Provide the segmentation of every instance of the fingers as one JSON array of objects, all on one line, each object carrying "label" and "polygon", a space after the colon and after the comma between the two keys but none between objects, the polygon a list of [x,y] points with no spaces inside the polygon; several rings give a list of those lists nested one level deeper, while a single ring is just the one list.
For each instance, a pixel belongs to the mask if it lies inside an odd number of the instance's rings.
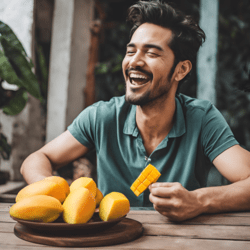
[{"label": "fingers", "polygon": [[166,210],[164,211],[172,209],[174,207],[173,203],[173,199],[164,197],[160,197],[156,196],[151,193],[150,192],[149,198],[150,202],[152,202],[154,206],[154,207],[157,211],[162,210]]},{"label": "fingers", "polygon": [[181,221],[182,219],[179,215],[178,211],[174,210],[176,209],[172,209],[165,207],[160,207],[154,204],[154,209],[164,216],[166,217],[171,221]]},{"label": "fingers", "polygon": [[181,203],[178,199],[168,198],[162,198],[154,196],[151,193],[149,197],[150,200],[153,204],[154,209],[164,216],[168,218],[171,221],[181,221],[185,219],[185,209],[182,208]]},{"label": "fingers", "polygon": [[174,195],[178,195],[178,194],[182,188],[183,189],[182,185],[181,184],[176,182],[177,183],[161,182],[156,182],[158,183],[154,183],[149,186],[149,189],[152,195],[155,196],[165,198],[170,198]]},{"label": "fingers", "polygon": [[156,183],[152,183],[149,187],[155,187],[153,188],[158,187],[171,187],[177,185],[182,185],[180,183],[176,182],[154,182]]}]

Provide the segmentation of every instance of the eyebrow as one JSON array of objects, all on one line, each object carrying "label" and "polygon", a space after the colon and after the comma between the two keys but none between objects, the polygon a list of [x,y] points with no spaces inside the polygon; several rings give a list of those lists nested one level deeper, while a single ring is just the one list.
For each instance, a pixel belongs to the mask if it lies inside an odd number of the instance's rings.
[{"label": "eyebrow", "polygon": [[[163,51],[163,48],[157,45],[153,44],[147,44],[143,45],[143,47],[148,48],[154,48],[160,51]],[[136,47],[134,43],[129,43],[128,45],[127,43],[127,48],[130,47]]]}]

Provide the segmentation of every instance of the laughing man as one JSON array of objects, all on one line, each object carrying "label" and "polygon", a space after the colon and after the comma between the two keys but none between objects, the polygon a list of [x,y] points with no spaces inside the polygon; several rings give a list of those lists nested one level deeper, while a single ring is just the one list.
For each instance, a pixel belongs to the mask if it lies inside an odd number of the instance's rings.
[{"label": "laughing man", "polygon": [[[90,150],[95,149],[97,154],[97,170],[98,186],[104,195],[113,191],[118,191],[126,195],[132,207],[154,207],[158,212],[172,220],[179,221],[194,217],[203,213],[213,213],[244,210],[250,209],[250,153],[239,145],[220,112],[208,101],[194,99],[179,93],[179,85],[187,82],[199,48],[205,39],[205,34],[191,17],[187,16],[165,3],[158,1],[140,1],[128,9],[128,21],[132,22],[131,37],[122,65],[126,88],[126,96],[116,97],[107,102],[100,101],[82,111],[65,132],[28,157],[21,166],[21,172],[28,184],[52,175],[52,171],[57,169],[84,155]],[[152,184],[144,193],[137,198],[130,189],[131,185],[141,172],[150,162],[162,173],[157,183]],[[216,187],[206,187],[208,173],[212,166],[216,167],[219,171],[232,184]]]}]

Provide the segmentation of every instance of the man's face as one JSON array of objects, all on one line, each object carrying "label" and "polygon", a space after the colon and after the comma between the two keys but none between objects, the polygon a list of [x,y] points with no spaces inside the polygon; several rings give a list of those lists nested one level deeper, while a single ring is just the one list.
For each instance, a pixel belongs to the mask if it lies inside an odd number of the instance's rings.
[{"label": "man's face", "polygon": [[168,45],[171,40],[172,31],[163,27],[149,23],[145,23],[137,28],[132,37],[130,42],[127,46],[127,51],[122,64],[124,77],[126,84],[126,94],[125,98],[127,102],[137,105],[143,105],[148,104],[160,97],[167,96],[172,86],[172,83],[170,79],[170,74],[174,61],[174,54]]}]

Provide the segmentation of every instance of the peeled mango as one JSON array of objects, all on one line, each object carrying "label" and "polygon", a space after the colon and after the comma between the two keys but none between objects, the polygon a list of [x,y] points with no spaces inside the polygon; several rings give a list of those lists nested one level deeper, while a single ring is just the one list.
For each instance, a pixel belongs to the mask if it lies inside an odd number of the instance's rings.
[{"label": "peeled mango", "polygon": [[52,222],[56,220],[60,215],[63,211],[63,207],[59,200],[53,197],[45,195],[34,195],[36,196],[32,196],[25,198],[24,198],[13,205],[11,207],[9,212],[11,216],[20,219],[34,221],[48,222]]},{"label": "peeled mango", "polygon": [[134,193],[137,197],[138,196],[147,189],[150,184],[156,182],[161,175],[161,173],[151,164],[149,164],[141,173],[131,186],[130,188]]},{"label": "peeled mango", "polygon": [[47,180],[43,179],[45,180],[38,181],[28,185],[19,191],[16,197],[16,202],[18,202],[25,198],[32,196],[39,195],[44,195],[51,196],[57,199],[62,203],[65,200],[66,196],[65,192],[64,191],[59,184],[58,184],[53,181]]},{"label": "peeled mango", "polygon": [[120,218],[124,216],[128,213],[130,209],[130,205],[129,201],[124,194],[123,194],[119,192],[112,192],[104,196],[104,197],[101,201],[99,207],[99,217],[104,221],[108,221],[114,219]]},{"label": "peeled mango", "polygon": [[96,206],[96,202],[94,197],[90,191],[86,188],[82,187],[79,187],[79,188],[75,190],[70,192],[70,193],[65,200],[63,204],[64,211],[63,214],[63,219],[66,223],[73,224],[80,224],[88,222],[94,214]]},{"label": "peeled mango", "polygon": [[80,187],[84,187],[88,189],[92,194],[95,198],[97,190],[97,186],[95,182],[92,178],[88,177],[81,177],[72,182],[72,184],[70,186],[70,192],[71,192],[79,188]]}]

